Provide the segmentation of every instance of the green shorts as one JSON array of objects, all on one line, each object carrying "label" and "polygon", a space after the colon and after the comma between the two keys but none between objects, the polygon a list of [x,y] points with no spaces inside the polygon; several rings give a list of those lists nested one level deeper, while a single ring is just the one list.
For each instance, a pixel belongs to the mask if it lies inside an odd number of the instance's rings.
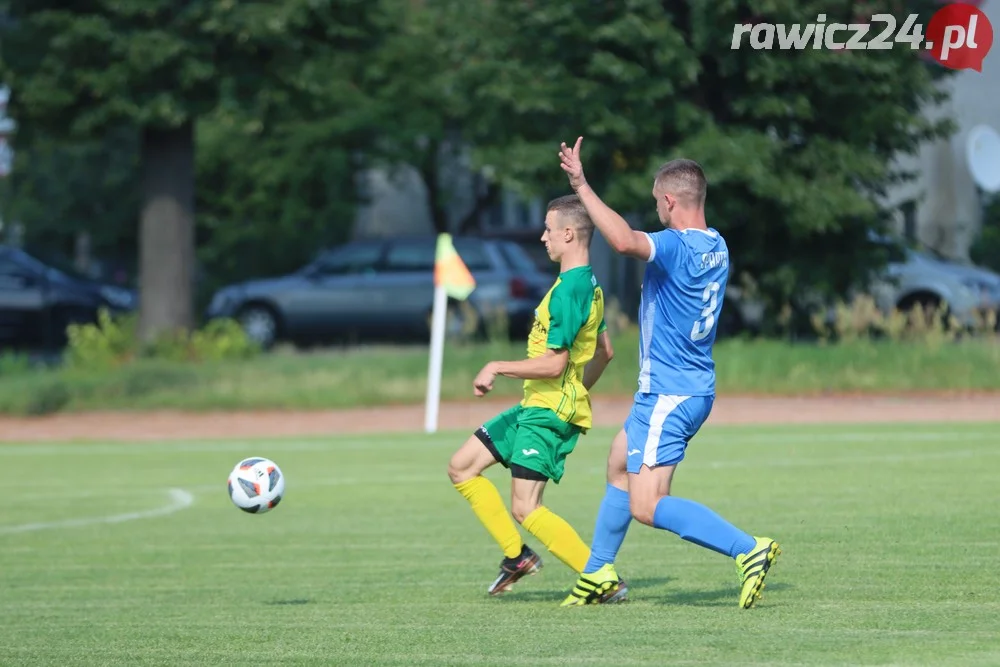
[{"label": "green shorts", "polygon": [[565,459],[575,448],[581,429],[558,418],[555,412],[549,409],[516,405],[488,421],[476,431],[476,435],[491,452],[496,460],[511,470],[513,477],[542,481],[549,480],[558,483],[563,476]]}]

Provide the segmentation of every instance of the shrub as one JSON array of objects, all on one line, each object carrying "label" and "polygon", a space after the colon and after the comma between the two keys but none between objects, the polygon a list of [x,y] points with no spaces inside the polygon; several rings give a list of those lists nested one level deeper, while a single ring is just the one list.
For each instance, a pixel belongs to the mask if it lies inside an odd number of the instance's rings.
[{"label": "shrub", "polygon": [[72,400],[71,392],[64,383],[57,380],[53,380],[36,386],[26,393],[22,409],[24,414],[32,416],[41,416],[58,412]]},{"label": "shrub", "polygon": [[24,374],[32,370],[32,363],[29,357],[24,354],[13,352],[5,352],[0,355],[0,377]]},{"label": "shrub", "polygon": [[886,338],[895,342],[913,342],[933,346],[954,341],[967,335],[991,334],[996,330],[997,312],[980,313],[972,326],[964,326],[951,314],[943,304],[933,311],[925,311],[920,304],[907,311],[901,311],[895,308],[888,312],[880,310],[872,297],[863,294],[849,304],[838,302],[833,308],[832,319],[824,312],[812,314],[812,325],[822,341],[850,342]]},{"label": "shrub", "polygon": [[140,357],[192,363],[252,358],[261,352],[259,346],[249,339],[241,327],[233,320],[223,319],[210,321],[204,328],[192,332],[180,331],[164,333],[151,343],[143,345],[138,338],[137,316],[131,315],[115,318],[102,309],[95,323],[69,325],[67,332],[68,340],[66,362],[69,367],[80,369],[106,369],[122,366]]},{"label": "shrub", "polygon": [[125,316],[114,319],[106,309],[98,312],[97,323],[71,324],[67,328],[66,364],[71,367],[92,369],[114,367],[128,362],[136,356],[137,326],[137,317],[133,315]]}]

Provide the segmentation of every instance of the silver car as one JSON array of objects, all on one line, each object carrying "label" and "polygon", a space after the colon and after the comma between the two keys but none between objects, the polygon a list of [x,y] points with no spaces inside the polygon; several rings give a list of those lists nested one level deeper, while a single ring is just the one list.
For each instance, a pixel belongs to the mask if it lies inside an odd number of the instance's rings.
[{"label": "silver car", "polygon": [[943,306],[963,326],[974,326],[986,311],[1000,311],[1000,275],[983,268],[962,264],[921,251],[907,250],[905,261],[890,264],[882,277],[872,285],[871,293],[880,309],[887,311],[895,308],[904,312],[919,304],[925,311]]},{"label": "silver car", "polygon": [[[282,339],[300,344],[348,339],[354,341],[383,340],[394,341],[427,340],[433,300],[436,236],[358,240],[320,253],[314,261],[292,274],[226,286],[214,295],[205,315],[209,318],[235,318],[251,338],[266,348]],[[449,303],[448,333],[451,338],[466,335],[481,336],[491,331],[505,330],[513,340],[526,336],[538,303],[552,284],[553,276],[540,272],[522,248],[512,242],[460,236],[453,239],[457,250],[478,284],[466,303]]]},{"label": "silver car", "polygon": [[[878,309],[886,314],[894,310],[906,312],[918,305],[928,314],[942,308],[964,327],[977,327],[986,321],[985,316],[987,312],[1000,313],[1000,275],[987,269],[963,264],[936,256],[929,252],[906,249],[901,260],[890,263],[861,293],[869,295]],[[721,328],[726,336],[745,330],[757,331],[761,329],[765,315],[764,302],[745,293],[739,285],[731,284],[727,291]],[[832,325],[837,317],[836,308],[821,298],[810,299],[807,295],[803,300],[816,312],[822,313],[825,324]],[[846,301],[850,302],[859,293],[852,293]]]}]

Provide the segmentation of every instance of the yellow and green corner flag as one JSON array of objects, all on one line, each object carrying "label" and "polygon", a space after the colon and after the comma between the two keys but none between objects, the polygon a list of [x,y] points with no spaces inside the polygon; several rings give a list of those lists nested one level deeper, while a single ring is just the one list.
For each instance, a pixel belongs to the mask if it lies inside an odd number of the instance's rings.
[{"label": "yellow and green corner flag", "polygon": [[477,286],[474,278],[455,248],[450,234],[443,233],[438,236],[435,261],[434,280],[435,286],[443,286],[448,296],[460,300],[466,300]]}]

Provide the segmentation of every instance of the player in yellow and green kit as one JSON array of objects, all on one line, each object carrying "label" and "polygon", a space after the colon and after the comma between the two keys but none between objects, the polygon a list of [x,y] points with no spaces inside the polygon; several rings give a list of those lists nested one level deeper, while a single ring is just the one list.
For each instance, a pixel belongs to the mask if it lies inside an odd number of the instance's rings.
[{"label": "player in yellow and green kit", "polygon": [[[481,472],[498,462],[512,471],[511,515],[555,555],[578,574],[582,572],[591,551],[566,521],[541,504],[546,482],[560,483],[566,458],[575,448],[578,438],[593,426],[589,391],[614,355],[605,324],[603,292],[590,268],[589,248],[595,228],[580,200],[574,194],[549,202],[542,239],[552,260],[560,263],[560,275],[539,305],[527,345],[527,358],[519,361],[494,361],[486,364],[474,380],[474,393],[481,397],[491,390],[497,374],[524,380],[524,395],[520,403],[485,423],[452,455],[448,470],[451,481],[504,552],[498,577],[487,589],[491,595],[503,594],[520,578],[538,571],[542,565],[540,557],[525,545],[497,489]],[[623,599],[627,591],[623,581],[606,592],[607,601]]]}]

